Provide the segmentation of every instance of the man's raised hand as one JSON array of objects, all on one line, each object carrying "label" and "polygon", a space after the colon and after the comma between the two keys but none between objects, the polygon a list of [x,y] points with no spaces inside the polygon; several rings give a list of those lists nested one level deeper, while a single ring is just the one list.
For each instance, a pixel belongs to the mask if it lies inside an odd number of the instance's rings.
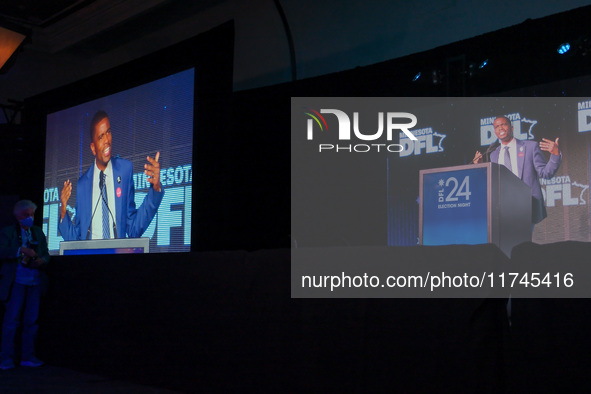
[{"label": "man's raised hand", "polygon": [[161,153],[157,152],[155,158],[151,158],[150,156],[146,156],[149,163],[144,166],[145,170],[144,171],[147,177],[147,181],[151,183],[155,191],[159,192],[161,191],[160,174],[160,168],[159,159]]},{"label": "man's raised hand", "polygon": [[72,190],[72,186],[70,181],[68,178],[68,180],[64,182],[64,185],[62,189],[60,197],[61,205],[60,218],[60,222],[65,217],[67,209],[67,203],[71,195]]},{"label": "man's raised hand", "polygon": [[559,137],[558,139],[557,137],[555,141],[553,141],[543,138],[541,142],[539,143],[541,150],[547,151],[554,155],[556,155],[560,154],[559,145]]}]

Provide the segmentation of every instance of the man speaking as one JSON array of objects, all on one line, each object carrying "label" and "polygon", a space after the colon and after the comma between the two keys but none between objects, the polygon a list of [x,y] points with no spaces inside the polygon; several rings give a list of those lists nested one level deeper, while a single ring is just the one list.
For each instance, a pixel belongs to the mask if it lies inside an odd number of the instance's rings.
[{"label": "man speaking", "polygon": [[136,208],[134,199],[133,166],[130,161],[112,156],[112,137],[110,123],[107,113],[101,110],[96,113],[92,120],[90,128],[91,136],[90,148],[95,158],[94,164],[80,178],[77,183],[76,216],[75,224],[71,221],[66,209],[72,190],[72,185],[69,179],[64,184],[60,197],[61,203],[60,220],[58,229],[65,241],[91,239],[130,238],[141,237],[155,216],[164,194],[160,180],[159,151],[154,158],[147,157],[148,163],[143,167],[151,187],[140,207]]},{"label": "man speaking", "polygon": [[[500,143],[492,145],[486,153],[490,153],[490,161],[506,167],[530,187],[532,195],[532,231],[534,225],[542,221],[547,215],[540,184],[539,177],[548,179],[554,176],[560,165],[562,157],[558,145],[559,138],[554,141],[543,138],[539,144],[533,141],[521,141],[514,138],[513,133],[513,127],[509,118],[500,115],[493,121],[494,131]],[[483,161],[483,156],[481,152],[477,151],[472,163],[478,163]],[[542,151],[550,152],[550,158],[546,162]]]}]

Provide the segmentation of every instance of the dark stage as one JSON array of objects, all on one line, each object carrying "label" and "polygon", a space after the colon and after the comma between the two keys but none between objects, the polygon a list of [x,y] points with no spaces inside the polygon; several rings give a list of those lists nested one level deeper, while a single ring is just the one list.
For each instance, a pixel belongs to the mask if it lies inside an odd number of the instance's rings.
[{"label": "dark stage", "polygon": [[[318,391],[471,392],[576,391],[588,386],[591,344],[587,336],[589,300],[585,299],[513,299],[512,327],[508,325],[502,299],[290,299],[290,250],[282,249],[252,252],[220,252],[162,255],[55,257],[49,267],[51,286],[42,309],[39,355],[52,368],[61,368],[103,377],[107,381],[131,387],[135,384],[184,392],[254,390],[303,392]],[[591,244],[566,242],[550,245],[523,244],[514,250],[513,263],[560,264],[560,258],[585,258],[591,251]],[[469,259],[460,246],[433,247],[426,254],[422,247],[408,248],[402,255],[411,256],[414,249],[421,258],[453,252],[461,259]],[[14,380],[25,373],[32,379],[45,379],[40,371],[18,369],[4,374]],[[476,247],[479,253],[491,253],[491,247]]]}]

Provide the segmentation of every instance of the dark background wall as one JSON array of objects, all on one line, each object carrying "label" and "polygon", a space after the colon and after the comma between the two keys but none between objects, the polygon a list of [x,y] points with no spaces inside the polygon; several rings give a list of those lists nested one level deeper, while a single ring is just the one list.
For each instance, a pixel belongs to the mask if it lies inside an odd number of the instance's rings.
[{"label": "dark background wall", "polygon": [[[289,98],[294,96],[400,96],[547,95],[584,96],[590,56],[586,56],[586,21],[591,13],[591,6],[526,22],[521,24],[419,53],[372,65],[312,78],[249,90],[233,91],[231,66],[236,60],[231,45],[220,45],[223,41],[214,33],[203,35],[201,41],[208,41],[210,46],[200,47],[203,59],[223,51],[224,62],[212,61],[196,86],[206,85],[201,96],[203,111],[197,114],[196,155],[194,166],[199,172],[204,187],[196,203],[194,223],[200,222],[199,249],[220,249],[276,247],[289,245]],[[7,142],[2,146],[7,161],[18,166],[31,167],[30,176],[23,182],[18,172],[3,177],[2,195],[40,196],[44,132],[41,120],[46,114],[32,106],[37,99],[31,99],[22,125],[2,125]],[[100,92],[96,90],[97,81],[111,80],[109,87],[125,86],[136,69],[135,81],[148,78],[154,71],[170,67],[170,58],[165,50],[140,59],[121,67],[36,97],[56,99],[63,105]],[[563,36],[578,39],[581,48],[575,48],[565,56],[557,55],[556,49]],[[233,39],[239,46],[238,29],[234,25]],[[483,69],[477,68],[485,59],[488,64]],[[434,70],[438,76],[436,84],[431,77]],[[412,80],[420,70],[421,79]]]},{"label": "dark background wall", "polygon": [[[248,2],[229,0],[188,1],[176,0],[124,1],[102,0],[49,0],[42,3],[5,0],[0,8],[2,19],[31,29],[31,38],[8,74],[0,75],[0,103],[7,103],[7,99],[21,100],[115,67],[193,37],[231,20],[236,24],[236,40],[233,50],[234,59],[233,90],[244,90],[291,81],[294,76],[299,80],[370,65],[426,51],[456,42],[588,5],[585,0],[501,2],[490,0],[471,2],[456,0],[371,1],[353,0],[297,1],[253,0]],[[570,25],[546,25],[546,34],[557,40],[578,38],[567,36]],[[539,36],[531,35],[526,46],[514,41],[496,42],[511,51],[527,51],[528,46],[540,40]],[[403,79],[394,69],[390,76],[394,81]]]},{"label": "dark background wall", "polygon": [[[586,35],[591,9],[587,7],[556,15],[538,3],[524,3],[515,11],[509,6],[473,5],[450,1],[429,11],[422,2],[397,14],[393,5],[376,6],[371,15],[383,14],[381,28],[374,27],[371,16],[352,23],[350,11],[335,19],[327,5],[309,14],[292,2],[286,13],[298,11],[300,26],[315,26],[295,40],[297,79],[293,81],[289,50],[279,18],[268,24],[276,34],[266,34],[265,23],[252,23],[277,11],[267,3],[255,8],[216,2],[213,12],[199,12],[192,21],[206,21],[207,31],[237,14],[232,76],[208,105],[214,115],[200,119],[208,133],[201,136],[204,169],[202,207],[194,213],[203,225],[195,234],[200,252],[178,255],[118,258],[112,260],[55,258],[50,268],[54,286],[48,294],[41,324],[40,356],[55,364],[182,390],[255,388],[316,390],[347,389],[457,391],[475,385],[485,391],[540,389],[559,389],[565,381],[574,388],[586,381],[589,343],[582,328],[588,326],[585,300],[570,301],[540,300],[517,302],[512,330],[505,326],[502,303],[484,304],[466,300],[294,300],[289,296],[289,217],[290,213],[289,108],[291,96],[463,96],[492,95],[583,95],[590,63],[584,47],[563,58],[555,53],[563,35],[577,39]],[[146,55],[132,39],[100,55],[79,43],[76,53],[87,53],[81,59],[73,52],[38,63],[45,68],[14,68],[2,77],[2,97],[21,100]],[[20,125],[1,125],[3,160],[31,177],[15,170],[0,177],[4,211],[16,198],[41,198],[42,188],[43,129],[34,128],[35,120],[46,115],[28,107]],[[391,26],[400,25],[406,15],[413,16],[401,31],[412,32],[431,23],[429,38],[419,50],[402,43],[396,50],[384,51],[390,42],[387,31],[404,43],[403,33]],[[520,258],[556,260],[573,255],[571,245],[562,245],[555,255],[531,245]],[[478,64],[488,58],[488,66],[470,75],[470,63]],[[154,40],[157,46],[168,47],[175,39]],[[335,41],[317,40],[319,32],[334,36]],[[245,39],[250,34],[259,37],[264,46]],[[31,52],[30,61],[45,59],[45,55]],[[446,253],[470,259],[454,248]],[[589,254],[584,247],[574,256],[584,258]],[[184,21],[168,28],[182,32]],[[458,33],[466,20],[470,22],[464,33]],[[361,34],[360,25],[375,34]],[[418,35],[411,42],[421,42],[424,36]],[[435,69],[439,83],[430,78]],[[420,70],[423,78],[411,81]],[[561,86],[575,86],[564,93]],[[284,250],[240,252],[279,248]],[[386,17],[396,14],[395,24]],[[155,30],[145,34],[154,39]],[[73,72],[68,60],[78,67]],[[132,54],[121,54],[133,47]]]}]

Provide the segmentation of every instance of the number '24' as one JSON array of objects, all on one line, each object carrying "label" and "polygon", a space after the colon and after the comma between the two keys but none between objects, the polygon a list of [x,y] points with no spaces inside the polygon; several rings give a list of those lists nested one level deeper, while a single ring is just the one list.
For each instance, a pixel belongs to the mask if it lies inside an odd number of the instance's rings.
[{"label": "number '24'", "polygon": [[469,182],[470,176],[465,176],[461,184],[458,189],[459,182],[457,178],[453,177],[448,178],[445,185],[447,188],[453,182],[453,188],[447,196],[445,201],[458,201],[458,197],[465,197],[467,202],[470,198],[471,192],[468,190],[470,189]]}]

